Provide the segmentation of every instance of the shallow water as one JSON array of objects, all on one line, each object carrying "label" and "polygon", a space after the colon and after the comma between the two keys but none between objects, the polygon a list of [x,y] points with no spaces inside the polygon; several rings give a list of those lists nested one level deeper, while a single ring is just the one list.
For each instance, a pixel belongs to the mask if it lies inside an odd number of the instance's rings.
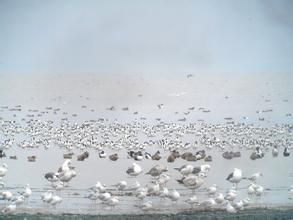
[{"label": "shallow water", "polygon": [[[205,120],[207,124],[220,124],[225,125],[224,117],[232,117],[237,122],[249,124],[253,122],[253,128],[262,127],[271,129],[276,123],[280,125],[284,123],[292,124],[292,117],[285,116],[293,110],[290,98],[293,93],[292,76],[254,76],[250,78],[243,76],[196,76],[188,81],[185,77],[179,81],[177,77],[159,78],[128,76],[97,76],[93,75],[79,76],[63,76],[31,76],[15,78],[8,76],[1,79],[0,84],[1,92],[0,97],[2,106],[8,105],[8,109],[1,109],[1,117],[5,120],[14,120],[22,126],[26,125],[21,119],[25,117],[28,120],[32,118],[42,121],[53,120],[55,128],[60,126],[60,120],[66,116],[71,123],[81,124],[88,119],[108,118],[110,123],[116,120],[121,124],[132,123],[136,120],[151,126],[159,123],[154,119],[159,117],[167,123],[174,122],[182,125],[190,123],[196,123],[200,126],[199,119]],[[28,212],[90,214],[94,215],[123,214],[145,214],[135,206],[138,202],[132,196],[122,195],[116,191],[112,185],[121,180],[126,180],[130,186],[136,179],[127,177],[126,170],[134,161],[127,158],[127,150],[118,150],[119,158],[117,162],[98,158],[98,151],[90,148],[84,149],[73,149],[74,155],[72,162],[76,169],[77,175],[64,190],[58,193],[64,201],[54,209],[42,203],[40,199],[41,194],[51,187],[43,175],[48,172],[55,172],[64,160],[63,155],[67,150],[55,144],[50,144],[50,148],[46,150],[42,147],[23,149],[15,145],[4,151],[8,156],[17,155],[18,160],[12,160],[7,157],[0,159],[2,163],[8,163],[9,171],[3,179],[6,184],[5,188],[17,194],[27,182],[32,188],[33,194],[27,203],[20,207],[20,211]],[[241,151],[242,157],[226,160],[221,157],[222,151],[218,149],[206,149],[208,155],[213,156],[213,162],[209,163],[212,168],[202,187],[195,192],[201,202],[207,199],[205,188],[215,183],[219,186],[219,192],[225,193],[232,185],[225,180],[234,167],[241,168],[245,177],[257,172],[262,172],[264,176],[258,181],[265,189],[264,195],[259,198],[253,198],[250,208],[265,205],[291,207],[293,201],[288,199],[288,189],[293,183],[292,157],[284,157],[280,154],[278,158],[273,158],[269,149],[265,153],[265,157],[254,161],[249,159],[252,150],[235,146],[226,146],[225,150]],[[202,165],[204,161],[188,162],[179,158],[173,163],[167,163],[166,157],[170,154],[157,145],[146,150],[152,154],[159,149],[162,153],[163,159],[158,162],[150,160],[139,161],[144,173],[157,164],[166,164],[172,178],[167,185],[169,189],[176,188],[185,199],[193,193],[175,181],[181,177],[174,168],[186,164]],[[89,188],[94,185],[96,181],[100,181],[108,186],[111,193],[121,196],[121,203],[112,210],[99,203],[95,204],[87,198]],[[151,212],[160,214],[181,212],[191,209],[181,198],[176,204],[176,209],[171,208],[175,206],[170,200],[162,201],[157,198],[151,198],[156,208]],[[249,181],[242,180],[239,186],[239,198],[246,198]],[[62,109],[55,113],[51,110],[40,116],[28,109],[36,109],[44,112],[48,106]],[[275,134],[271,138],[292,140],[292,129],[284,134]],[[135,178],[144,186],[152,180],[150,176],[142,174]],[[86,150],[90,152],[89,158],[82,162],[76,160],[76,155]],[[25,132],[14,135],[17,141],[27,140],[33,138]],[[192,142],[198,138],[193,133],[180,138]],[[190,106],[195,106],[195,111],[187,115],[183,114]],[[36,162],[27,162],[27,156],[36,155]],[[22,110],[18,112],[8,110],[20,104]],[[211,113],[204,113],[198,110],[199,106],[209,109]],[[0,137],[1,142],[12,137],[2,133]],[[112,105],[116,107],[118,111],[110,111],[104,110]],[[257,110],[273,109],[273,111],[257,114]],[[118,151],[107,147],[106,151],[108,155]],[[195,148],[187,149],[194,152],[203,149],[200,145]],[[187,122],[178,122],[177,120],[186,116]],[[141,134],[138,139],[142,142],[147,138]],[[130,111],[121,111],[121,108],[128,106]],[[157,105],[164,102],[164,107],[160,110]],[[7,203],[0,201],[0,206],[4,207]],[[141,121],[139,117],[146,117],[146,121]],[[131,114],[138,110],[138,115]],[[257,120],[264,116],[264,121]],[[162,138],[159,134],[155,139]],[[174,111],[180,112],[175,116]],[[138,98],[139,93],[144,96]],[[189,218],[182,215],[182,219]],[[27,115],[33,113],[33,117]],[[248,115],[248,119],[242,118]],[[73,116],[76,112],[77,117]]]}]

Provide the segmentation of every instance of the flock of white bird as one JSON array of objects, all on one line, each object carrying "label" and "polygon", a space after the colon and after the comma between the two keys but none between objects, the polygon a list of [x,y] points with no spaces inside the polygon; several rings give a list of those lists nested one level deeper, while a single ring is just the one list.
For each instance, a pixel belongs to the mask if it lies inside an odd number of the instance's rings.
[{"label": "flock of white bird", "polygon": [[[2,151],[0,157],[4,156],[3,151],[15,146],[25,149],[36,149],[41,147],[47,150],[53,147],[58,147],[67,153],[66,157],[71,158],[75,151],[85,151],[89,149],[97,152],[96,157],[107,158],[106,150],[117,151],[121,150],[128,151],[131,159],[138,161],[146,158],[155,161],[164,160],[158,151],[152,156],[147,151],[154,148],[171,153],[166,162],[172,163],[180,156],[176,151],[180,151],[186,156],[186,160],[194,161],[206,159],[205,151],[197,151],[200,149],[213,150],[221,152],[232,149],[243,149],[256,152],[257,159],[261,159],[270,151],[275,158],[279,155],[279,149],[284,148],[284,157],[289,156],[293,143],[291,135],[292,128],[290,124],[275,125],[271,127],[262,127],[240,123],[219,124],[195,123],[183,124],[159,122],[153,125],[138,121],[122,124],[101,119],[88,121],[81,123],[73,123],[67,118],[62,118],[59,124],[49,120],[31,119],[25,119],[20,123],[13,120],[4,120],[0,118],[1,134],[8,138],[1,142]],[[153,204],[153,199],[168,200],[175,203],[182,199],[190,208],[195,210],[199,207],[206,208],[220,208],[232,213],[242,210],[250,204],[253,197],[261,197],[266,189],[257,181],[262,177],[262,173],[258,172],[249,177],[243,177],[241,169],[235,168],[225,179],[234,185],[225,193],[220,192],[216,183],[208,187],[203,187],[209,172],[212,168],[210,164],[194,166],[191,162],[176,168],[180,177],[176,181],[190,191],[187,195],[182,195],[178,189],[168,187],[168,183],[171,179],[167,166],[159,162],[146,173],[136,161],[125,171],[125,177],[130,177],[136,181],[131,186],[124,180],[108,187],[99,181],[91,188],[86,198],[95,202],[99,201],[106,206],[113,207],[118,206],[125,195],[134,197],[138,202],[135,206],[144,211],[153,210],[157,207]],[[50,206],[55,207],[63,201],[60,191],[69,186],[72,179],[79,176],[72,164],[72,159],[66,159],[56,172],[49,172],[44,176],[50,183],[51,189],[47,191],[41,196],[41,200]],[[13,212],[20,206],[29,201],[32,191],[28,183],[22,191],[14,195],[8,190],[4,190],[0,193],[1,199],[8,202],[1,211],[5,213]],[[247,181],[249,185],[247,189],[247,196],[239,199],[238,190],[238,184],[242,181]],[[150,175],[153,180],[143,187],[136,178],[143,174]],[[196,194],[199,188],[204,189],[207,196],[206,200],[199,200]],[[4,163],[0,169],[0,178],[3,180],[8,170],[8,165]],[[119,154],[113,154],[108,157],[114,162],[119,159]],[[90,155],[86,152],[77,159],[84,160]],[[289,199],[293,199],[293,186],[289,190]],[[19,140],[18,134],[26,135],[25,140]],[[33,155],[29,161],[33,162],[39,159]],[[0,182],[3,189],[5,188],[5,182]],[[10,156],[9,159],[16,159],[16,156]],[[187,141],[186,136],[193,137]],[[54,109],[55,113],[61,109]],[[53,109],[48,107],[48,111]]]}]

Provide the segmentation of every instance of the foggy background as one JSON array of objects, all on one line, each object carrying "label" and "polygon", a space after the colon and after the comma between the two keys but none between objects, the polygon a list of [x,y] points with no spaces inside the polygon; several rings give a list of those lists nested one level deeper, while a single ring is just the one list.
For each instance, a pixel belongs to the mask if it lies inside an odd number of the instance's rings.
[{"label": "foggy background", "polygon": [[293,2],[289,0],[276,1],[268,0],[247,1],[239,0],[213,1],[165,0],[138,1],[134,0],[117,1],[76,1],[72,0],[58,1],[34,1],[0,0],[0,74],[25,73],[113,73],[155,74],[162,73],[170,74],[185,73],[291,73],[293,69],[292,59],[293,55]]}]

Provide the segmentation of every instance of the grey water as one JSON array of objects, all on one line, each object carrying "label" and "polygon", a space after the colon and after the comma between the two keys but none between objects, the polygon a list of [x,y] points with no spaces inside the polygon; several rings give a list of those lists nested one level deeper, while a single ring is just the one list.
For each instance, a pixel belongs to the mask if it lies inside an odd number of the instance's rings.
[{"label": "grey water", "polygon": [[[175,76],[162,77],[126,75],[31,75],[15,77],[7,76],[0,79],[0,93],[1,106],[6,106],[10,109],[17,105],[21,105],[21,112],[15,112],[1,109],[1,120],[15,121],[25,127],[22,118],[29,118],[28,114],[34,114],[33,118],[42,121],[52,120],[54,126],[58,127],[63,117],[67,117],[72,124],[81,124],[92,119],[106,118],[108,123],[144,123],[150,126],[157,124],[156,117],[167,123],[177,123],[181,125],[195,122],[200,128],[202,119],[206,124],[219,124],[226,125],[225,117],[232,117],[236,123],[252,124],[256,128],[267,128],[272,129],[277,125],[292,125],[293,119],[289,115],[292,111],[293,78],[289,75],[256,75],[248,78],[244,75],[196,75],[191,78]],[[113,209],[94,203],[87,198],[90,189],[98,180],[110,187],[114,194],[120,195],[112,185],[124,179],[131,185],[136,179],[143,185],[148,184],[153,178],[143,174],[134,179],[127,177],[126,170],[134,161],[127,158],[127,149],[118,150],[119,158],[117,162],[98,158],[98,151],[93,148],[85,149],[90,153],[89,158],[82,162],[76,160],[76,156],[86,150],[74,148],[73,164],[76,168],[77,175],[59,195],[63,198],[63,202],[55,208],[49,207],[42,203],[40,196],[51,187],[44,177],[45,173],[57,170],[64,160],[63,155],[69,151],[53,144],[47,149],[40,147],[24,149],[15,145],[4,151],[8,155],[17,155],[17,160],[2,158],[0,162],[9,164],[9,170],[5,178],[5,189],[17,194],[28,182],[34,191],[28,202],[9,219],[91,219],[95,218],[106,219],[134,219],[138,216],[143,219],[157,218],[163,219],[292,219],[292,201],[288,197],[288,189],[293,183],[292,157],[283,157],[281,153],[276,159],[272,157],[270,150],[265,151],[265,157],[259,160],[250,160],[249,157],[253,149],[246,149],[238,147],[226,146],[226,150],[239,150],[243,156],[228,161],[222,158],[222,151],[215,149],[205,149],[212,157],[211,170],[202,187],[195,192],[200,201],[207,199],[205,189],[215,183],[219,186],[219,192],[225,193],[231,184],[225,180],[234,167],[241,168],[245,177],[257,172],[262,172],[263,176],[258,183],[265,187],[264,195],[260,198],[253,198],[250,209],[232,215],[225,212],[203,212],[199,210],[199,214],[190,213],[190,207],[181,200],[175,206],[171,201],[162,201],[158,198],[152,199],[156,208],[149,214],[134,206],[138,203],[132,196],[123,195],[120,204]],[[191,195],[191,191],[180,185],[175,181],[181,177],[174,168],[187,164],[200,165],[205,162],[189,162],[179,159],[172,163],[165,161],[169,153],[157,146],[146,150],[152,153],[161,149],[163,158],[158,163],[151,160],[139,161],[144,173],[157,164],[164,164],[168,166],[168,171],[172,177],[167,188],[176,188],[185,199]],[[276,133],[271,138],[293,140],[292,131],[289,129],[283,133]],[[239,197],[244,198],[247,194],[248,181],[242,181],[239,185]],[[46,111],[46,107],[61,108],[55,113],[51,111],[40,116],[30,110]],[[197,110],[187,115],[183,114],[193,105],[197,109],[203,107],[209,110],[209,114]],[[27,133],[23,132],[14,136],[17,142],[31,138]],[[184,141],[193,141],[197,138],[192,134],[183,136]],[[36,162],[27,162],[27,156],[36,155]],[[11,137],[1,133],[1,142]],[[117,151],[110,148],[106,150],[108,155]],[[105,110],[113,105],[118,110],[112,111]],[[140,135],[139,139],[142,143],[147,137]],[[161,103],[165,104],[161,110],[156,106]],[[130,108],[128,112],[122,111],[123,106]],[[184,123],[177,120],[183,117],[187,118]],[[278,210],[277,207],[290,207],[285,210]],[[5,207],[6,203],[0,200],[0,206]],[[264,211],[252,211],[256,207]],[[147,121],[141,121],[140,117],[145,117]],[[202,149],[199,145],[194,151]],[[7,215],[0,218],[8,219]],[[138,115],[133,114],[137,110]],[[264,121],[258,119],[264,117]]]}]

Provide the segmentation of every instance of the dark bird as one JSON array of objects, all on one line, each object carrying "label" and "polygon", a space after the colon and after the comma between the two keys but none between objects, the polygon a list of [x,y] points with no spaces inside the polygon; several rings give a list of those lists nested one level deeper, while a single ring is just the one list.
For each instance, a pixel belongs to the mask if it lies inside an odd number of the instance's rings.
[{"label": "dark bird", "polygon": [[285,147],[284,151],[283,152],[283,156],[286,157],[290,156],[290,152],[288,147]]},{"label": "dark bird", "polygon": [[0,158],[6,157],[6,156],[3,150],[1,148],[0,150]]},{"label": "dark bird", "polygon": [[109,159],[113,161],[119,160],[117,159],[119,158],[117,153],[111,155],[110,154]]},{"label": "dark bird", "polygon": [[35,162],[36,160],[36,156],[32,155],[34,156],[28,156],[27,158],[29,162]]},{"label": "dark bird", "polygon": [[160,160],[161,159],[160,152],[161,151],[157,151],[154,155],[153,154],[151,158],[153,159],[151,160]]},{"label": "dark bird", "polygon": [[72,152],[64,154],[63,153],[63,158],[66,159],[72,159],[72,156],[75,154]]},{"label": "dark bird", "polygon": [[57,173],[49,172],[45,174],[45,178],[49,181],[51,182],[55,182],[59,180],[59,173]]},{"label": "dark bird", "polygon": [[77,156],[77,160],[79,161],[83,161],[87,158],[89,157],[89,153],[87,151],[83,153],[82,154]]}]

